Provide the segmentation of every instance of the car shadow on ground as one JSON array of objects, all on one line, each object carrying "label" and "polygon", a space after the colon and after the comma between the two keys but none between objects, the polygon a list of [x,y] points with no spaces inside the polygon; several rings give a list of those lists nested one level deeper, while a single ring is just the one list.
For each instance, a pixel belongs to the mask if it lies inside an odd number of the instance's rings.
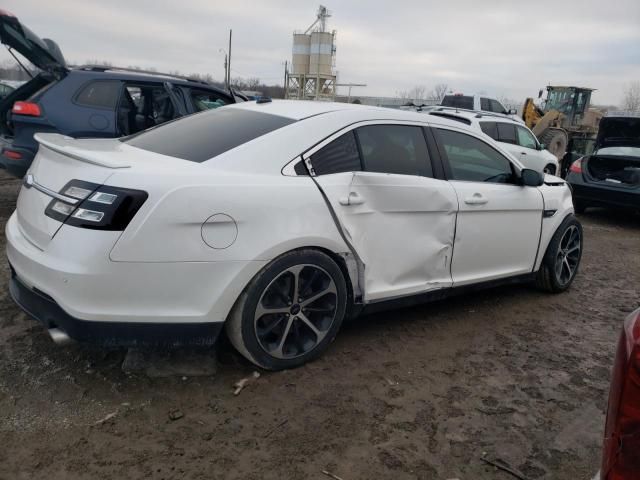
[{"label": "car shadow on ground", "polygon": [[588,219],[598,224],[598,227],[607,226],[627,228],[640,229],[640,210],[636,211],[630,210],[623,210],[600,208],[589,208],[582,214],[577,215],[578,219]]}]

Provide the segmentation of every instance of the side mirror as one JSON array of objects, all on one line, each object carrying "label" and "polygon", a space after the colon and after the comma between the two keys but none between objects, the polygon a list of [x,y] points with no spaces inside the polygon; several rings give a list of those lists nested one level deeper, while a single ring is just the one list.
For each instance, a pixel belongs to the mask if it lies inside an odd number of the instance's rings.
[{"label": "side mirror", "polygon": [[509,109],[508,112],[508,114],[513,115],[517,115],[517,110],[515,109]]},{"label": "side mirror", "polygon": [[545,149],[546,149],[546,144],[542,143],[539,143],[537,149],[541,151]]},{"label": "side mirror", "polygon": [[541,186],[544,182],[544,178],[542,174],[535,170],[526,168],[521,170],[520,175],[521,181],[524,186],[529,186],[534,187]]}]

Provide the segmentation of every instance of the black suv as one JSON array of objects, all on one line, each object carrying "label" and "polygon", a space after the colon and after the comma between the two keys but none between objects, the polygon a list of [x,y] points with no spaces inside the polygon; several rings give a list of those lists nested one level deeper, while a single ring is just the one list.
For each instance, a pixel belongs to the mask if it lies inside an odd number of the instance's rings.
[{"label": "black suv", "polygon": [[0,41],[26,58],[41,71],[29,81],[0,101],[0,166],[15,176],[22,177],[28,169],[39,147],[33,136],[36,132],[53,132],[75,137],[118,137],[130,135],[181,116],[245,100],[231,92],[219,89],[205,82],[177,76],[153,72],[98,66],[68,67],[58,46],[50,39],[41,39],[19,22],[16,17],[5,11],[0,11]]}]

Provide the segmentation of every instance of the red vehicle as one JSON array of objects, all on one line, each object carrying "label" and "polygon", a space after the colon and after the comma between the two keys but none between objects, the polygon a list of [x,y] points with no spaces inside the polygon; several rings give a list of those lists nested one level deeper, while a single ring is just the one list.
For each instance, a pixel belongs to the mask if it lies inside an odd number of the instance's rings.
[{"label": "red vehicle", "polygon": [[640,308],[626,318],[618,346],[613,371],[610,389],[603,447],[603,455],[600,480],[640,480]]}]

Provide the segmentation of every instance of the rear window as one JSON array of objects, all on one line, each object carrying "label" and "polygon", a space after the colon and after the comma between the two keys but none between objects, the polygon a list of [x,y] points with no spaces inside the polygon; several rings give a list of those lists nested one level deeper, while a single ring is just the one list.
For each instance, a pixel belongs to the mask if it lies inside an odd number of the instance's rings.
[{"label": "rear window", "polygon": [[295,120],[285,117],[259,112],[230,108],[220,108],[192,115],[143,132],[132,137],[127,137],[121,140],[132,146],[164,155],[171,156],[199,163],[206,161],[251,140],[295,122]]},{"label": "rear window", "polygon": [[75,100],[78,105],[114,109],[118,98],[121,84],[119,81],[94,81],[84,86],[79,92]]},{"label": "rear window", "polygon": [[474,110],[474,99],[472,96],[452,95],[448,95],[443,98],[441,105],[443,106],[459,108]]}]

